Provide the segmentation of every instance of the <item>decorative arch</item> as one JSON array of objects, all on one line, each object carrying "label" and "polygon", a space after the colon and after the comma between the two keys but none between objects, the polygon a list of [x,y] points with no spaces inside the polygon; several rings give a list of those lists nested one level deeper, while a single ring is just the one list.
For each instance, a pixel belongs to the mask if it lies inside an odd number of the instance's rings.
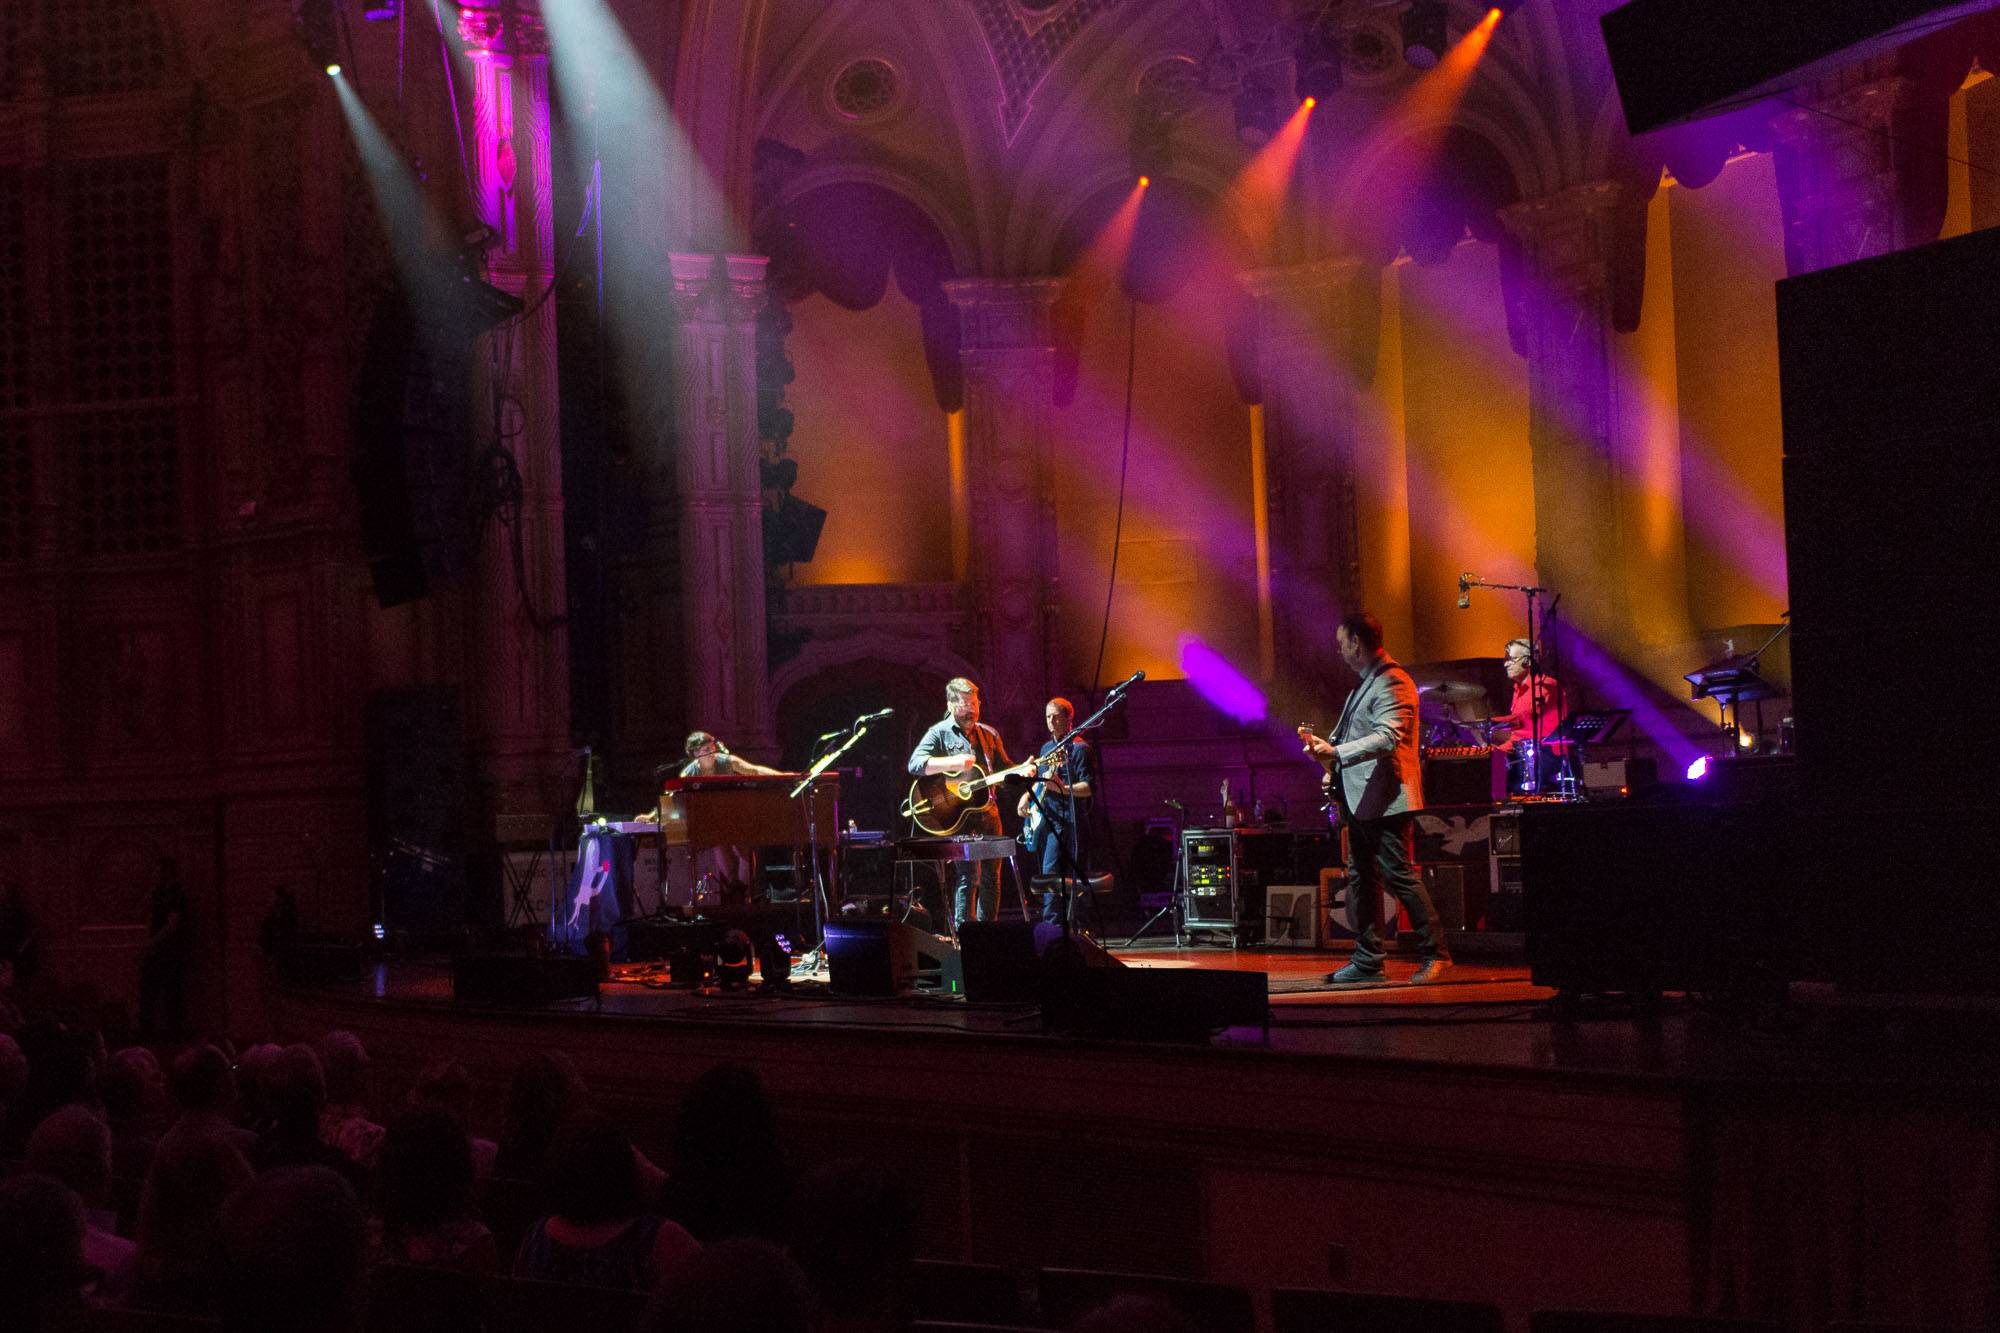
[{"label": "decorative arch", "polygon": [[880,628],[868,628],[841,635],[809,639],[796,655],[773,673],[770,687],[774,710],[782,717],[788,697],[797,687],[816,677],[862,661],[879,661],[911,669],[943,673],[946,678],[961,676],[975,679],[981,674],[978,666],[944,644],[942,632],[926,636]]}]

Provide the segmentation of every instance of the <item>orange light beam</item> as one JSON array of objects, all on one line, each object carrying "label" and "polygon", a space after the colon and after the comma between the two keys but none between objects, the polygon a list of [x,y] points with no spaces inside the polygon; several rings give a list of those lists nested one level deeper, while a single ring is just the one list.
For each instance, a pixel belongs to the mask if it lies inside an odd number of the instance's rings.
[{"label": "orange light beam", "polygon": [[1232,213],[1254,263],[1264,255],[1274,234],[1316,99],[1306,98],[1265,145],[1249,161],[1226,192],[1223,206]]},{"label": "orange light beam", "polygon": [[1471,83],[1478,64],[1488,48],[1502,14],[1493,8],[1447,52],[1437,66],[1420,76],[1387,111],[1358,155],[1364,157],[1384,144],[1402,142],[1403,149],[1385,162],[1367,199],[1368,216],[1355,221],[1363,228],[1393,229],[1431,169],[1445,132]]}]

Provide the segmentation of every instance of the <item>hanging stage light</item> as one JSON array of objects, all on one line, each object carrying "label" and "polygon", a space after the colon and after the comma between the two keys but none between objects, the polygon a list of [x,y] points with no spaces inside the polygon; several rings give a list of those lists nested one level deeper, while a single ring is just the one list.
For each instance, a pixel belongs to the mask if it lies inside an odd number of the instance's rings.
[{"label": "hanging stage light", "polygon": [[1448,44],[1447,24],[1448,12],[1444,0],[1413,0],[1401,17],[1405,61],[1412,67],[1421,70],[1431,69],[1441,60]]},{"label": "hanging stage light", "polygon": [[1282,122],[1277,92],[1265,85],[1254,81],[1243,85],[1232,101],[1238,140],[1249,148],[1260,148],[1276,134]]},{"label": "hanging stage light", "polygon": [[337,76],[340,71],[337,31],[336,0],[292,0],[293,18],[303,45],[313,62],[324,69],[329,76]]},{"label": "hanging stage light", "polygon": [[1329,22],[1323,20],[1305,29],[1295,53],[1295,82],[1297,95],[1303,100],[1309,98],[1324,101],[1341,91],[1344,82],[1342,40]]}]

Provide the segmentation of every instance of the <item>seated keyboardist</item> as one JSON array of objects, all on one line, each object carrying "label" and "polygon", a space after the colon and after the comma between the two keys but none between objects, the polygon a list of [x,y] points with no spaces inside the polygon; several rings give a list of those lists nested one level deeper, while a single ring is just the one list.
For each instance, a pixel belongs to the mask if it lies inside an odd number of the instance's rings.
[{"label": "seated keyboardist", "polygon": [[[702,729],[689,733],[684,744],[685,763],[677,776],[683,778],[722,776],[775,776],[782,772],[735,755],[712,734]],[[719,884],[725,897],[740,899],[748,896],[756,878],[756,848],[741,846],[715,846],[697,852],[694,868],[698,881],[711,878]],[[701,896],[698,882],[695,897]]]}]

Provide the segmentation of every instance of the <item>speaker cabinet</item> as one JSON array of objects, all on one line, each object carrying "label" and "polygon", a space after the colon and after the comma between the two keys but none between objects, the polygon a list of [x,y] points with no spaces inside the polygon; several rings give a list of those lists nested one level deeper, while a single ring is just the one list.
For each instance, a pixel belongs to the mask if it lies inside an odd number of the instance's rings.
[{"label": "speaker cabinet", "polygon": [[923,979],[943,986],[947,970],[957,974],[959,952],[947,942],[898,920],[829,920],[825,929],[830,988],[839,993],[866,996],[890,996],[916,988]]}]

